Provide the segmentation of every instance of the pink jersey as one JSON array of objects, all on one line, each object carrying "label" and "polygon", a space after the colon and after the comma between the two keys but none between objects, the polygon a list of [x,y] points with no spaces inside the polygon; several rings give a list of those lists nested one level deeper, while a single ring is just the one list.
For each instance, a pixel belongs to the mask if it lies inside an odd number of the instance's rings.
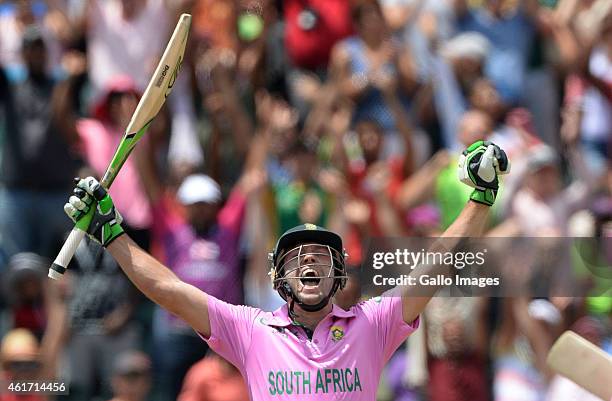
[{"label": "pink jersey", "polygon": [[210,296],[208,301],[211,330],[211,335],[207,342],[213,350],[236,366],[244,376],[252,401],[275,400],[335,400],[374,401],[382,369],[397,348],[418,327],[419,319],[408,325],[403,321],[401,297],[377,297],[360,303],[346,311],[334,305],[332,311],[317,326],[310,341],[302,328],[293,324],[288,316],[287,304],[272,313],[249,307],[230,305]]}]

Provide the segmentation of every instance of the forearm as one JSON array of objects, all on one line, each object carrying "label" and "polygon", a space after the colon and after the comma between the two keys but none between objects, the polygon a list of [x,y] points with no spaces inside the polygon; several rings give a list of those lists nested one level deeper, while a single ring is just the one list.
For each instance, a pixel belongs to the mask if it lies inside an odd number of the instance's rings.
[{"label": "forearm", "polygon": [[448,154],[444,151],[439,151],[422,167],[403,182],[396,196],[395,203],[400,210],[407,210],[433,197],[435,191],[436,181],[440,171],[448,165]]},{"label": "forearm", "polygon": [[323,85],[319,88],[320,94],[316,99],[312,106],[311,110],[307,116],[304,125],[304,136],[307,138],[320,138],[325,132],[326,125],[330,118],[333,104],[336,99],[336,89],[331,83],[326,85]]},{"label": "forearm", "polygon": [[473,201],[469,201],[453,224],[441,235],[441,238],[457,237],[457,239],[465,237],[478,237],[483,235],[488,221],[490,207]]},{"label": "forearm", "polygon": [[268,127],[263,127],[258,130],[251,142],[249,152],[246,159],[245,170],[252,169],[265,169],[270,145],[270,138],[271,134]]},{"label": "forearm", "polygon": [[231,83],[223,83],[221,91],[227,109],[225,114],[228,116],[235,147],[239,153],[243,157],[247,155],[250,143],[252,139],[252,133],[254,129],[251,119],[242,104],[238,95],[237,90]]},{"label": "forearm", "polygon": [[181,281],[173,272],[135,244],[127,235],[121,235],[106,248],[119,264],[132,283],[148,298],[163,308],[180,317],[198,331],[206,336],[210,336],[210,325],[208,314],[207,294],[192,286]]},{"label": "forearm", "polygon": [[197,331],[206,335],[210,335],[210,323],[208,315],[208,295],[197,288],[180,280],[174,273],[143,250],[127,236],[121,226],[122,218],[115,208],[112,200],[106,191],[102,189],[100,184],[93,176],[79,180],[73,193],[64,209],[67,214],[75,223],[79,223],[88,210],[93,210],[87,231],[88,235],[95,241],[103,246],[113,256],[129,279],[143,294],[160,306],[183,319]]},{"label": "forearm", "polygon": [[130,238],[126,235],[122,235],[110,244],[107,249],[119,264],[132,283],[146,296],[154,302],[162,307],[166,308],[171,301],[170,287],[173,282],[179,281],[178,277],[169,269],[143,250]]},{"label": "forearm", "polygon": [[71,102],[77,95],[76,91],[79,77],[72,76],[58,85],[55,89],[52,96],[52,113],[53,123],[59,130],[67,142],[71,145],[77,144],[80,140],[76,127],[76,123],[77,119],[75,111],[73,110]]},{"label": "forearm", "polygon": [[[462,238],[477,237],[483,235],[488,217],[489,210],[488,206],[471,201],[470,200],[459,216],[455,221],[441,236],[441,240],[437,241],[429,250],[431,252],[452,252]],[[402,292],[403,304],[403,317],[406,322],[412,322],[423,310],[429,301],[443,286],[435,286],[408,286],[404,287]],[[419,283],[422,276],[436,276],[453,277],[455,273],[454,267],[447,265],[420,265],[413,270],[410,276],[415,278],[415,282]]]}]

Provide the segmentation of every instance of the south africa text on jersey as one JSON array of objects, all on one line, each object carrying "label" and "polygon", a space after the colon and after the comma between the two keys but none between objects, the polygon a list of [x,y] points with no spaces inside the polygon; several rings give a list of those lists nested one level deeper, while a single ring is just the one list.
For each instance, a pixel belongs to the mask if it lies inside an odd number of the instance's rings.
[{"label": "south africa text on jersey", "polygon": [[362,391],[358,369],[344,368],[345,369],[320,369],[311,375],[311,371],[269,371],[268,376],[269,389],[269,394],[273,396],[287,394],[316,394],[353,392]]}]

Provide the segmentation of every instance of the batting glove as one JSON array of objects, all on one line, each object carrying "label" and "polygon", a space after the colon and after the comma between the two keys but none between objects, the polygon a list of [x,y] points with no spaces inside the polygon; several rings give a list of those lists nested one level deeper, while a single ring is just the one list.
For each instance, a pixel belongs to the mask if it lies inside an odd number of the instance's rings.
[{"label": "batting glove", "polygon": [[510,170],[510,163],[504,151],[498,146],[488,141],[477,141],[468,147],[460,156],[458,174],[461,181],[471,187],[475,188],[470,197],[471,200],[490,206],[494,204],[499,186],[499,175],[507,174]]},{"label": "batting glove", "polygon": [[[94,177],[88,177],[84,179],[75,179],[76,186],[74,190],[74,195],[70,196],[69,201],[64,206],[64,210],[69,217],[76,223],[87,217],[92,213],[91,221],[86,231],[91,238],[106,248],[115,239],[125,233],[121,225],[123,218],[116,209],[111,198],[106,191]],[[91,212],[92,208],[96,209]]]}]

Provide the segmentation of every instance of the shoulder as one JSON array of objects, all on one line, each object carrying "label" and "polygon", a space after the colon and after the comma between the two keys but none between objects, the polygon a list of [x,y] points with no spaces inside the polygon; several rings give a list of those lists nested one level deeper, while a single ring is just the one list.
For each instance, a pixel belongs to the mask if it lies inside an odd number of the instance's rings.
[{"label": "shoulder", "polygon": [[209,310],[217,314],[223,315],[227,317],[231,316],[247,322],[254,323],[260,316],[263,317],[272,314],[257,308],[244,305],[234,305],[218,299],[208,294],[208,304]]},{"label": "shoulder", "polygon": [[350,311],[354,313],[356,317],[365,318],[369,320],[372,317],[377,313],[377,311],[383,308],[385,299],[385,294],[373,297],[366,300],[361,301],[352,307],[351,307]]}]

